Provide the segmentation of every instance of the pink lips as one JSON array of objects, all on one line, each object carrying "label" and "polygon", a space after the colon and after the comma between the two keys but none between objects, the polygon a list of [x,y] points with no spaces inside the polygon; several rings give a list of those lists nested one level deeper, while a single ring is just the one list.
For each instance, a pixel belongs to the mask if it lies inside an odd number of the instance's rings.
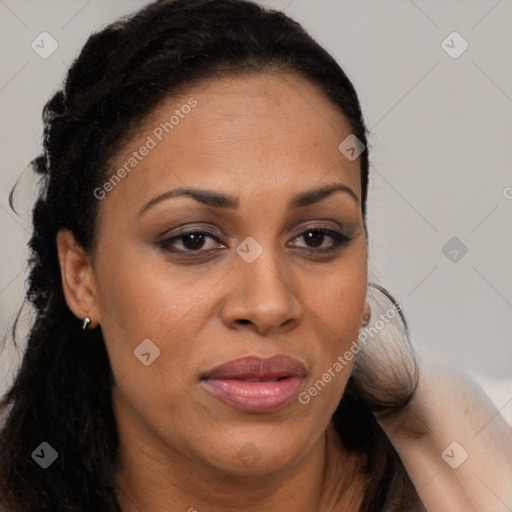
[{"label": "pink lips", "polygon": [[250,356],[230,361],[213,369],[203,376],[202,383],[206,389],[214,395],[235,408],[247,412],[266,413],[280,409],[292,401],[301,385],[306,373],[304,365],[299,361],[283,355],[278,355],[265,359],[255,356]]}]

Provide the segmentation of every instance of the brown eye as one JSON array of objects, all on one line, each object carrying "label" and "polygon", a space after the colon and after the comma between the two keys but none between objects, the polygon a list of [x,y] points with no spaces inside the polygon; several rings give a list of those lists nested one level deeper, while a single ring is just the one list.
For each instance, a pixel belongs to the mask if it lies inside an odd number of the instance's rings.
[{"label": "brown eye", "polygon": [[[299,235],[295,240],[303,238],[307,245],[295,245],[296,247],[326,250],[333,250],[350,241],[352,239],[337,231],[325,228],[319,228],[310,228]],[[330,240],[332,241],[330,243],[324,244]]]},{"label": "brown eye", "polygon": [[205,241],[205,235],[202,233],[190,233],[182,236],[182,244],[186,249],[191,250],[198,250],[203,248]]},{"label": "brown eye", "polygon": [[175,236],[158,242],[157,245],[169,251],[176,253],[182,253],[205,252],[218,248],[219,244],[223,249],[224,247],[211,233],[203,231],[191,231],[181,233]]},{"label": "brown eye", "polygon": [[318,230],[312,230],[307,232],[307,233],[303,235],[306,242],[311,246],[315,247],[322,246],[325,237],[324,233]]}]

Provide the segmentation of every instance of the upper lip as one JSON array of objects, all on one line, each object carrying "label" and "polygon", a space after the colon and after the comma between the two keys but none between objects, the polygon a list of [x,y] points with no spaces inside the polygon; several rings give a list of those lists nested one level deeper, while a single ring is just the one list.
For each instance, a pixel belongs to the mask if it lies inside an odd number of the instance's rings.
[{"label": "upper lip", "polygon": [[296,359],[283,355],[276,355],[269,358],[262,358],[258,356],[248,356],[232,360],[216,367],[203,375],[203,379],[248,379],[252,378],[269,379],[292,377],[304,377],[306,372],[304,364]]}]

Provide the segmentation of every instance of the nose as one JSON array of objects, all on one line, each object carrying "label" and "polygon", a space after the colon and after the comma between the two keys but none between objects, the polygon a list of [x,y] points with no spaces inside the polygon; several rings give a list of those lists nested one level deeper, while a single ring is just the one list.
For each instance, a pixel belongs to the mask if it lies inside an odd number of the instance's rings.
[{"label": "nose", "polygon": [[229,287],[229,292],[225,298],[221,313],[222,320],[226,326],[232,329],[249,329],[264,335],[271,333],[277,334],[292,329],[301,323],[303,315],[303,307],[298,295],[298,283],[291,268],[287,267],[287,263],[278,255],[269,250],[265,250],[250,264],[237,255],[234,268],[231,273],[233,277]]}]

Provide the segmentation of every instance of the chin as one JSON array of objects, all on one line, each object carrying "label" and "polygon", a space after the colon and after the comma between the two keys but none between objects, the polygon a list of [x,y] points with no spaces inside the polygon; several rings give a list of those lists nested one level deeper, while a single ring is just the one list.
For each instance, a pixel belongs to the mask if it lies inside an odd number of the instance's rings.
[{"label": "chin", "polygon": [[[302,435],[298,432],[292,432],[288,429],[276,434],[276,427],[254,426],[236,434],[230,435],[226,433],[226,438],[217,444],[211,443],[212,448],[207,455],[202,455],[208,460],[208,464],[226,473],[231,472],[239,476],[252,476],[274,474],[292,468],[312,446],[311,437],[306,434]],[[209,444],[207,440],[205,445]]]}]

